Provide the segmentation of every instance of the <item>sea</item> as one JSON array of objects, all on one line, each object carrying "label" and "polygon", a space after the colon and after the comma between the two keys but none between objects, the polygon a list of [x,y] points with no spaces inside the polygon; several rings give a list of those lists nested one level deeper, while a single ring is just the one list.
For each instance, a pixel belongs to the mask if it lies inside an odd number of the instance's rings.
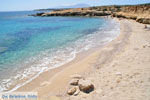
[{"label": "sea", "polygon": [[114,39],[119,35],[120,31],[120,24],[113,19],[108,18],[92,17],[38,17],[28,16],[28,15],[37,13],[37,11],[18,11],[14,12],[0,12],[0,92],[7,92],[14,91],[20,87],[30,82],[44,72],[61,66],[71,61],[76,58],[76,55],[82,52],[86,52],[91,49],[105,45]]}]

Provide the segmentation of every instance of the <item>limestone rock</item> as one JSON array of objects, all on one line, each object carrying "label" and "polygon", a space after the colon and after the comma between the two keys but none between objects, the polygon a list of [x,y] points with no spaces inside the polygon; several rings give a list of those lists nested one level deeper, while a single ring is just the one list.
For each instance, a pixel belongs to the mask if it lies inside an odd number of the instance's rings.
[{"label": "limestone rock", "polygon": [[72,95],[77,91],[77,88],[75,87],[72,88],[67,91],[67,94]]},{"label": "limestone rock", "polygon": [[79,89],[84,92],[87,93],[88,93],[94,90],[94,85],[90,82],[92,81],[86,80],[81,79],[81,81],[80,79],[78,85],[79,83]]},{"label": "limestone rock", "polygon": [[77,88],[76,92],[72,95],[77,96],[80,92],[79,88]]},{"label": "limestone rock", "polygon": [[79,79],[72,79],[69,84],[72,85],[78,85]]}]

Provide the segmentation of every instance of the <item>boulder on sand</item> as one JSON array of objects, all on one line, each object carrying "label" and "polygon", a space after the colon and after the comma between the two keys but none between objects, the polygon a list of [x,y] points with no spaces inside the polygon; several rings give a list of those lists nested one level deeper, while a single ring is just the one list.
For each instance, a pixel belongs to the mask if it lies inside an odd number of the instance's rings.
[{"label": "boulder on sand", "polygon": [[76,96],[80,93],[79,86],[76,91],[73,95]]},{"label": "boulder on sand", "polygon": [[86,93],[89,93],[94,90],[94,86],[91,81],[87,80],[84,80],[83,79],[79,80],[79,83],[78,83],[80,91],[82,91]]},{"label": "boulder on sand", "polygon": [[68,83],[71,85],[78,85],[79,79],[73,79]]},{"label": "boulder on sand", "polygon": [[75,87],[72,88],[67,91],[67,92],[69,95],[73,95],[77,90],[77,88]]}]

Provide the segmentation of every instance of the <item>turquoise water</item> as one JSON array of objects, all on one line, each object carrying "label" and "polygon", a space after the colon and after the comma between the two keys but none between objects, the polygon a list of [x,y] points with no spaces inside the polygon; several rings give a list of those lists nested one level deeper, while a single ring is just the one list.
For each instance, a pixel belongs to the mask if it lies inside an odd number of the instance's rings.
[{"label": "turquoise water", "polygon": [[77,53],[88,50],[89,49],[103,44],[107,42],[112,40],[113,38],[117,36],[118,30],[118,25],[115,21],[102,18],[75,17],[37,17],[27,16],[28,14],[32,14],[36,12],[27,12],[0,12],[0,91],[14,90],[30,81],[41,73],[49,69],[58,67],[74,59]]}]

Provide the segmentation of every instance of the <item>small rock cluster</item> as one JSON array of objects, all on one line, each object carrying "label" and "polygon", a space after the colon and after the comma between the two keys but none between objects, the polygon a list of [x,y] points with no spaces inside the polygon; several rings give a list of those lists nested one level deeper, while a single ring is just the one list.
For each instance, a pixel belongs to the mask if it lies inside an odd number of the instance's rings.
[{"label": "small rock cluster", "polygon": [[94,86],[90,80],[84,79],[83,79],[81,75],[76,74],[70,77],[72,77],[72,80],[68,83],[73,87],[71,88],[67,91],[68,96],[69,95],[74,95],[75,96],[79,94],[80,92],[81,91],[85,93],[89,93],[93,91],[94,90]]}]

